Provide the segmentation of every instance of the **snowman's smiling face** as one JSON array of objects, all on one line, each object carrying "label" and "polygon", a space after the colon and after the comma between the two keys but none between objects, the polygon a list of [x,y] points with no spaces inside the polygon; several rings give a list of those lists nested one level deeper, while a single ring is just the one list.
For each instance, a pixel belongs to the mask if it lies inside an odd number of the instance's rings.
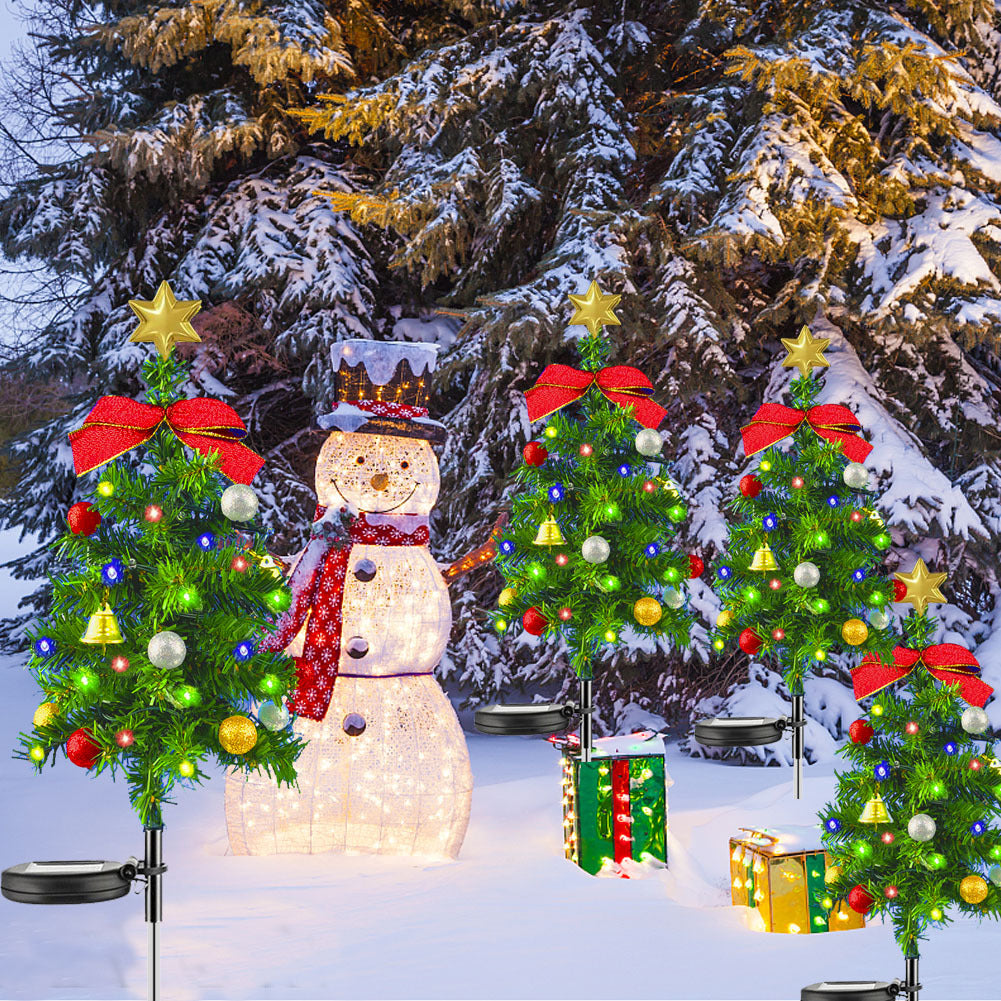
[{"label": "snowman's smiling face", "polygon": [[394,436],[334,431],[324,443],[316,464],[315,485],[319,503],[328,507],[349,502],[361,512],[428,515],[437,499],[440,485],[438,463],[429,443],[421,439]]}]

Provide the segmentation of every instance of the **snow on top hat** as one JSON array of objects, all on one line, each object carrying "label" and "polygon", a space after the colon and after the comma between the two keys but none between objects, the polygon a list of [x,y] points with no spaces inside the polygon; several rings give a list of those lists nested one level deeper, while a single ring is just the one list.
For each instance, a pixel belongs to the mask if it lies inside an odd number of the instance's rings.
[{"label": "snow on top hat", "polygon": [[444,425],[429,418],[427,404],[430,380],[439,346],[422,343],[350,339],[333,346],[331,357],[336,367],[334,409],[317,420],[320,428],[362,433],[393,435],[423,439],[437,443],[444,442],[447,433]]}]

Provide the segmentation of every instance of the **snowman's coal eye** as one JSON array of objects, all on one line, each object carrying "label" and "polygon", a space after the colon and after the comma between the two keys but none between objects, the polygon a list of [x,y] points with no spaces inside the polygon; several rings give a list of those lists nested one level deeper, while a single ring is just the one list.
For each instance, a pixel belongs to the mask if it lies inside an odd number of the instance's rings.
[{"label": "snowman's coal eye", "polygon": [[355,459],[358,465],[363,465],[365,462],[365,457],[363,456],[359,456]]},{"label": "snowman's coal eye", "polygon": [[400,462],[400,468],[405,469],[409,468],[409,462],[406,460],[404,460]]}]

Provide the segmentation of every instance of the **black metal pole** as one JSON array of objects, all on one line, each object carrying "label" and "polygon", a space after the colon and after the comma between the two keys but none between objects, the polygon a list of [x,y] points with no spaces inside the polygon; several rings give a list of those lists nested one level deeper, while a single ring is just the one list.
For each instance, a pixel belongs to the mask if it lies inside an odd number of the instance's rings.
[{"label": "black metal pole", "polygon": [[918,967],[919,965],[919,955],[905,955],[905,966],[906,978],[904,986],[904,990],[906,994],[907,1001],[919,1001],[919,993],[920,987]]},{"label": "black metal pole", "polygon": [[804,695],[794,695],[792,697],[792,752],[794,760],[794,795],[796,799],[800,799],[802,795],[804,748]]},{"label": "black metal pole", "polygon": [[593,731],[592,720],[593,713],[592,694],[592,679],[580,678],[581,721],[580,726],[580,761],[588,761],[592,760]]},{"label": "black metal pole", "polygon": [[148,927],[147,983],[147,1001],[159,1001],[160,993],[159,938],[159,925],[162,920],[162,872],[158,871],[162,865],[162,827],[145,827],[145,856],[144,867],[147,871],[145,902],[145,917]]}]

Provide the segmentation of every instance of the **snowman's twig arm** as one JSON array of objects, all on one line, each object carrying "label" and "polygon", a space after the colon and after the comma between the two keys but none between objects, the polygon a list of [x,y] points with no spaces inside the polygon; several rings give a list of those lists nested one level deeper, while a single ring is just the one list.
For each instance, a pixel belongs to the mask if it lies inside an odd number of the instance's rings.
[{"label": "snowman's twig arm", "polygon": [[490,537],[486,543],[462,556],[444,570],[442,576],[447,584],[496,557],[497,551],[495,541],[508,518],[507,512],[503,511],[498,517],[491,531]]}]

